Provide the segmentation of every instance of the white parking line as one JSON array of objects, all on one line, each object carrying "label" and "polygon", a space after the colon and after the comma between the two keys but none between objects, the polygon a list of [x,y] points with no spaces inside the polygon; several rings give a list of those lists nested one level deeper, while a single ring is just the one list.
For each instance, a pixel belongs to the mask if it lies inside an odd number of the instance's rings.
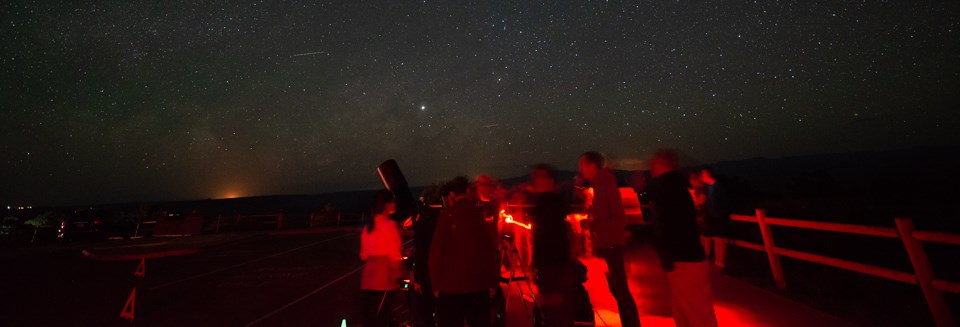
[{"label": "white parking line", "polygon": [[[300,297],[261,317],[245,325],[245,327],[253,326],[262,322],[292,306],[318,293],[328,287],[360,271],[366,265],[364,264],[345,274]],[[413,240],[408,241],[403,243],[403,246],[409,245]]]},{"label": "white parking line", "polygon": [[357,235],[353,233],[349,234],[346,234],[322,240],[298,247],[273,254],[234,265],[210,271],[192,276],[169,282],[154,286],[148,290],[152,291],[163,288],[183,282],[214,274],[231,269],[253,263],[279,256],[330,241],[348,236]]},{"label": "white parking line", "polygon": [[245,325],[247,327],[255,325],[264,321],[290,307],[312,296],[330,286],[360,271],[366,265],[361,265],[355,269],[327,283],[312,291],[265,315]]}]

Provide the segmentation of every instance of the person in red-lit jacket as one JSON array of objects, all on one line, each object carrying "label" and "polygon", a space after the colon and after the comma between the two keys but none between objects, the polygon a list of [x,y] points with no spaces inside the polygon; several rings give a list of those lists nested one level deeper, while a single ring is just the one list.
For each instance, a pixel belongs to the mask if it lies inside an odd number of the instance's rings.
[{"label": "person in red-lit jacket", "polygon": [[401,276],[401,238],[398,223],[389,217],[396,211],[396,204],[392,193],[386,189],[377,192],[372,212],[374,216],[364,228],[361,234],[361,242],[360,257],[366,263],[362,271],[361,282],[361,287],[363,294],[363,302],[364,326],[388,326],[391,322],[390,312],[392,292],[399,288],[398,280]]},{"label": "person in red-lit jacket", "polygon": [[611,293],[615,297],[623,327],[639,327],[640,323],[637,305],[629,290],[624,259],[624,248],[628,233],[626,229],[626,219],[618,186],[614,174],[606,165],[605,158],[597,152],[586,152],[579,157],[579,170],[581,175],[590,182],[594,190],[594,195],[588,218],[590,233],[592,240],[593,252],[605,260],[609,271],[607,278]]}]

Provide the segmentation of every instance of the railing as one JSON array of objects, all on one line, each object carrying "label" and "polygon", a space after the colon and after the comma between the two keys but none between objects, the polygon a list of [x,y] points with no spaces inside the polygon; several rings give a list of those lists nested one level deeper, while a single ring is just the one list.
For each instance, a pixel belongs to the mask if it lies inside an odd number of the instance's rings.
[{"label": "railing", "polygon": [[218,215],[216,225],[215,232],[219,232],[223,221],[226,220],[234,220],[234,223],[238,223],[244,219],[251,220],[261,218],[274,218],[273,221],[268,220],[262,223],[271,224],[276,224],[277,231],[281,231],[283,224],[284,212],[278,212],[280,213],[270,214],[248,215],[236,215],[228,216]]},{"label": "railing", "polygon": [[327,226],[335,224],[336,227],[340,227],[347,223],[352,223],[355,225],[363,225],[366,220],[365,212],[357,213],[345,213],[337,209],[335,212],[323,211],[314,211],[310,213],[308,228],[313,228],[321,226]]},{"label": "railing", "polygon": [[[915,285],[919,285],[924,295],[936,325],[942,327],[957,326],[943,297],[941,291],[960,293],[960,283],[935,278],[922,242],[931,242],[956,245],[960,245],[960,235],[941,232],[915,230],[912,219],[897,217],[895,221],[897,228],[821,222],[781,218],[767,217],[764,209],[756,209],[756,216],[730,215],[731,220],[758,224],[764,244],[759,244],[741,240],[730,240],[731,244],[750,249],[766,252],[776,286],[780,289],[785,289],[786,285],[779,259],[782,256],[825,265]],[[908,273],[886,268],[849,261],[841,259],[776,247],[770,225],[787,227],[900,239],[903,243],[915,273]]]}]

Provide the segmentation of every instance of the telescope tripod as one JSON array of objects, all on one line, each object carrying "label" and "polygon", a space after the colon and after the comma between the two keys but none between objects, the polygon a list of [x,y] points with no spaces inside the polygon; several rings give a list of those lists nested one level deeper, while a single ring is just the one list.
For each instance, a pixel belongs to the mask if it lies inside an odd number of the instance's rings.
[{"label": "telescope tripod", "polygon": [[504,296],[505,300],[505,310],[509,308],[511,302],[510,291],[514,285],[517,291],[520,296],[520,300],[527,318],[535,322],[542,321],[540,314],[540,310],[530,277],[531,275],[527,270],[524,264],[519,251],[511,235],[504,235],[501,241],[500,250],[500,263],[503,268],[507,270],[507,276],[503,276],[501,271],[501,282],[507,284]]}]

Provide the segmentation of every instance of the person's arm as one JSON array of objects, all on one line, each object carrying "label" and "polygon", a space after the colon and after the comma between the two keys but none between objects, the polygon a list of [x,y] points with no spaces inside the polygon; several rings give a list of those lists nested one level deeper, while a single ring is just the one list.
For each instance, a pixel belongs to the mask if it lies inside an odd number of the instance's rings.
[{"label": "person's arm", "polygon": [[666,244],[665,239],[666,235],[662,216],[658,214],[656,202],[653,202],[653,212],[656,219],[654,220],[652,225],[653,229],[653,238],[654,248],[660,261],[662,269],[667,272],[673,271],[674,265],[674,260],[672,255]]}]

